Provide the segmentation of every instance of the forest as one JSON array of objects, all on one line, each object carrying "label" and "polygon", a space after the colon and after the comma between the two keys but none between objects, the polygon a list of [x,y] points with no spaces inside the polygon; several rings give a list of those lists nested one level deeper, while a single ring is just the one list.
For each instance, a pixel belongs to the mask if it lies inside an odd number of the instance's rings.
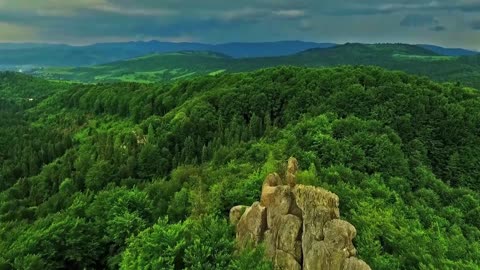
[{"label": "forest", "polygon": [[283,163],[291,156],[297,157],[300,165],[299,183],[323,187],[339,195],[342,217],[356,226],[358,233],[355,242],[359,256],[374,269],[477,269],[480,264],[480,92],[460,83],[439,83],[428,78],[369,66],[342,66],[326,68],[278,67],[243,73],[227,73],[175,81],[145,84],[129,82],[82,84],[49,81],[11,72],[0,73],[0,269],[239,269],[264,270],[272,268],[271,263],[264,259],[262,246],[240,252],[236,250],[235,231],[228,221],[228,211],[235,205],[250,205],[259,199],[262,183],[268,173],[285,170]]},{"label": "forest", "polygon": [[225,72],[230,73],[254,71],[263,68],[276,67],[288,65],[304,67],[332,67],[342,65],[373,65],[392,70],[400,70],[411,74],[427,76],[434,80],[444,82],[457,82],[470,87],[480,88],[480,55],[456,56],[449,56],[441,55],[420,46],[405,44],[372,44],[346,43],[346,44],[325,48],[314,48],[287,56],[245,58],[233,58],[225,54],[205,51],[182,51],[171,53],[161,53],[146,55],[139,57],[100,65],[81,67],[54,67],[35,69],[30,73],[48,79],[74,81],[87,83],[110,82],[134,82],[149,83],[163,81],[172,81],[208,75],[214,75]]}]

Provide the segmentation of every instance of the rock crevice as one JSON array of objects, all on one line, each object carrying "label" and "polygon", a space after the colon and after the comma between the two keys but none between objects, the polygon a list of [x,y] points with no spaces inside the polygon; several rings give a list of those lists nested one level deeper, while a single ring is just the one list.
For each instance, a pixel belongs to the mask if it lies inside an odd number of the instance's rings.
[{"label": "rock crevice", "polygon": [[337,195],[321,188],[296,184],[296,175],[298,168],[298,161],[294,158],[290,158],[285,176],[283,180],[276,172],[267,176],[262,188],[261,200],[249,207],[243,206],[235,206],[230,213],[230,221],[236,225],[236,235],[239,248],[243,248],[250,244],[257,245],[263,242],[266,248],[266,254],[273,262],[275,269],[312,270],[370,270],[369,266],[363,261],[356,258],[356,250],[352,242],[357,233],[355,227],[344,220],[340,220],[339,205],[339,199]]}]

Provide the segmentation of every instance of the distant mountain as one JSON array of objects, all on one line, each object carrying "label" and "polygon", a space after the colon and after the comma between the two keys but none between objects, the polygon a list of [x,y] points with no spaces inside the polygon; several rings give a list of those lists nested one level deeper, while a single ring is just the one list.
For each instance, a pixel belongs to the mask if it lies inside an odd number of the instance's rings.
[{"label": "distant mountain", "polygon": [[441,55],[450,56],[471,56],[473,55],[480,54],[480,52],[458,48],[446,48],[438,46],[433,45],[429,45],[421,44],[417,46],[419,46],[434,52]]},{"label": "distant mountain", "polygon": [[195,51],[182,51],[170,53],[153,54],[128,60],[119,61],[91,67],[63,68],[50,68],[37,70],[33,74],[41,74],[43,78],[89,82],[106,82],[125,81],[148,82],[176,80],[182,78],[201,75],[214,75],[225,71],[230,68],[231,64],[235,62],[234,59],[229,56],[213,52]]},{"label": "distant mountain", "polygon": [[38,43],[0,43],[0,50],[9,49],[11,50],[24,49],[51,47],[62,47],[67,46],[69,45],[62,44],[58,44]]},{"label": "distant mountain", "polygon": [[225,72],[240,72],[285,65],[297,66],[320,67],[343,65],[373,65],[395,70],[400,70],[419,75],[425,75],[440,81],[458,81],[470,86],[480,88],[480,55],[457,57],[440,55],[422,47],[413,45],[401,44],[366,44],[351,43],[328,48],[311,49],[288,56],[248,58],[235,58],[222,54],[211,52],[187,51],[172,53],[154,54],[129,60],[119,61],[91,67],[69,68],[50,68],[38,70],[34,73],[49,79],[88,82],[132,81],[145,82],[165,81],[208,74],[213,75]]},{"label": "distant mountain", "polygon": [[248,57],[283,56],[300,52],[307,49],[332,47],[336,44],[329,43],[319,43],[296,41],[287,41],[260,43],[229,43],[216,45],[197,43],[176,43],[168,42],[150,41],[148,42],[101,43],[85,46],[78,46],[39,44],[0,44],[0,65],[26,65],[49,66],[86,66],[106,63],[133,58],[149,54],[175,52],[188,50],[193,51],[209,51],[221,53],[237,58]]},{"label": "distant mountain", "polygon": [[375,64],[389,58],[401,55],[430,56],[440,56],[438,54],[418,46],[406,44],[372,44],[350,43],[346,44],[324,49],[310,49],[299,53],[293,57],[302,59],[302,61],[312,62],[333,63],[331,64],[355,62],[357,64]]},{"label": "distant mountain", "polygon": [[320,43],[297,41],[280,41],[278,42],[252,43],[231,43],[215,45],[208,50],[222,53],[237,58],[265,57],[284,56],[294,54],[306,50],[314,48],[327,48],[337,46],[333,43]]},{"label": "distant mountain", "polygon": [[[10,43],[0,44],[0,66],[17,66],[34,65],[40,67],[59,66],[72,67],[96,65],[140,57],[146,55],[185,51],[208,51],[221,53],[234,58],[251,58],[268,57],[289,56],[304,51],[329,48],[333,48],[337,44],[329,43],[321,43],[297,41],[286,41],[255,43],[235,43],[215,44],[193,43],[185,42],[179,43],[154,41],[140,42],[101,43],[85,46],[74,46],[62,44],[47,44],[25,43],[18,44]],[[461,49],[450,49],[432,45],[420,45],[414,47],[418,50],[421,48],[440,55],[449,56],[468,56],[476,54],[477,52]],[[356,48],[355,53],[361,52]],[[387,49],[384,45],[382,48]]]},{"label": "distant mountain", "polygon": [[334,43],[321,43],[298,41],[258,42],[260,43],[230,43],[218,44],[188,43],[179,43],[152,41],[147,42],[108,43],[102,43],[86,46],[99,49],[125,49],[142,52],[159,53],[185,51],[208,51],[221,53],[236,58],[258,57],[283,56],[297,53],[308,49],[317,48],[326,48],[336,46]]}]

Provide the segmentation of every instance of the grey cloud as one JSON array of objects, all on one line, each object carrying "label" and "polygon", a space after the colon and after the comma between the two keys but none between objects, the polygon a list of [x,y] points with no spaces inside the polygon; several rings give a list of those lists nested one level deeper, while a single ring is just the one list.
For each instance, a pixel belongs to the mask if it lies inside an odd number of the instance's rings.
[{"label": "grey cloud", "polygon": [[470,23],[470,25],[471,29],[476,30],[480,30],[480,20],[476,20],[478,21],[474,21]]},{"label": "grey cloud", "polygon": [[421,14],[409,14],[404,17],[400,23],[401,26],[406,27],[423,27],[437,25],[438,21],[435,17],[431,15]]},{"label": "grey cloud", "polygon": [[300,19],[306,17],[306,11],[297,9],[279,10],[260,9],[252,8],[246,8],[242,9],[222,12],[210,12],[207,17],[210,19],[231,22],[256,23],[264,21],[275,20],[291,20]]},{"label": "grey cloud", "polygon": [[310,20],[306,19],[302,19],[304,20],[300,20],[298,27],[299,30],[304,32],[309,31],[315,28],[314,27],[313,23]]},{"label": "grey cloud", "polygon": [[[399,41],[423,43],[438,43],[467,42],[476,46],[480,40],[473,37],[473,29],[480,30],[480,22],[455,24],[459,22],[475,20],[476,12],[480,12],[480,0],[280,0],[244,0],[238,1],[210,0],[77,0],[74,5],[66,0],[61,9],[48,6],[60,1],[20,0],[0,0],[12,4],[0,7],[0,23],[30,27],[46,40],[65,42],[81,40],[80,42],[92,42],[117,38],[132,39],[147,37],[177,37],[190,36],[194,41],[213,42],[244,41],[269,41],[281,39],[299,39],[340,42],[351,41]],[[445,32],[444,38],[439,34],[425,37],[425,31]],[[24,3],[35,3],[35,8],[30,8]],[[22,8],[15,8],[20,1],[25,4]],[[460,37],[454,40],[450,37],[454,34]],[[41,2],[41,9],[37,8]]]},{"label": "grey cloud", "polygon": [[448,29],[444,26],[439,25],[432,27],[431,26],[430,30],[436,32],[442,32],[447,30]]},{"label": "grey cloud", "polygon": [[138,6],[143,6],[155,8],[169,8],[187,10],[212,10],[219,9],[236,10],[246,8],[256,8],[263,9],[267,8],[274,9],[312,9],[319,13],[326,13],[334,15],[359,14],[390,13],[394,12],[418,10],[458,10],[467,12],[480,11],[480,2],[476,2],[469,0],[402,0],[398,1],[390,0],[324,0],[320,1],[316,0],[251,0],[235,1],[213,0],[192,1],[190,0],[164,0],[160,1],[154,0],[139,0],[135,1],[127,0],[108,0],[111,4],[130,8]]}]

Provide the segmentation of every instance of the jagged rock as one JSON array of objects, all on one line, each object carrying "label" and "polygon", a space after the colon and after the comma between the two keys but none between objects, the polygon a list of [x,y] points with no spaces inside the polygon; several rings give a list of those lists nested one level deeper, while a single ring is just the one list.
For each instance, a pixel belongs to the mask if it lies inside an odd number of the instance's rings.
[{"label": "jagged rock", "polygon": [[251,243],[255,245],[259,243],[263,240],[264,234],[267,228],[266,215],[266,207],[261,206],[259,202],[255,202],[251,207],[247,208],[241,217],[237,225],[237,234],[236,234],[240,247],[244,247]]},{"label": "jagged rock", "polygon": [[324,243],[320,241],[316,241],[311,243],[310,249],[303,249],[304,256],[303,265],[303,269],[307,270],[324,269],[330,269],[329,262],[330,264],[330,260],[326,260],[329,256],[328,250]]},{"label": "jagged rock", "polygon": [[267,223],[269,228],[271,227],[275,218],[288,214],[293,200],[291,189],[290,186],[278,185],[281,181],[279,175],[275,173],[276,174],[269,174],[266,178],[262,187],[261,201],[261,205],[268,208],[267,215]]},{"label": "jagged rock", "polygon": [[[293,190],[294,197],[297,205],[300,209],[302,213],[303,225],[302,245],[302,249],[306,251],[311,250],[314,242],[321,241],[324,239],[324,234],[323,229],[325,224],[330,220],[339,218],[339,199],[337,195],[323,189],[310,186],[297,185]],[[308,261],[309,257],[305,257],[303,261]]]},{"label": "jagged rock", "polygon": [[349,223],[345,221],[337,219],[335,219],[326,223],[323,230],[325,238],[322,242],[315,241],[312,243],[312,247],[306,254],[304,260],[304,269],[314,270],[318,269],[337,270],[342,270],[347,258],[356,255],[356,250],[353,245],[352,241],[356,234],[355,228]]},{"label": "jagged rock", "polygon": [[300,238],[301,240],[301,233],[302,223],[301,219],[293,215],[288,215],[282,216],[278,219],[278,223],[273,227],[279,227],[278,231],[277,240],[277,249],[288,253],[294,257],[297,262],[301,262],[302,258],[301,245]]},{"label": "jagged rock", "polygon": [[324,241],[331,249],[341,250],[347,252],[347,257],[356,256],[356,250],[354,246],[352,241],[356,236],[356,230],[354,226],[344,220],[334,219],[325,224],[324,231],[325,238]]},{"label": "jagged rock", "polygon": [[[301,209],[299,208],[295,199],[294,197],[293,199],[290,206],[289,213],[290,214],[294,215],[302,219],[303,214]],[[292,195],[293,197],[293,192]]]},{"label": "jagged rock", "polygon": [[264,185],[267,185],[273,187],[281,185],[281,180],[280,176],[276,173],[270,173],[266,178],[264,182]]},{"label": "jagged rock", "polygon": [[265,254],[266,256],[274,261],[277,249],[276,248],[276,240],[278,236],[278,234],[276,230],[272,231],[273,230],[267,230],[264,235],[265,250]]},{"label": "jagged rock", "polygon": [[286,181],[289,186],[293,188],[296,184],[296,174],[298,170],[298,162],[296,158],[291,157],[288,161],[286,176]]},{"label": "jagged rock", "polygon": [[301,264],[290,254],[282,251],[281,250],[277,250],[276,255],[274,260],[275,270],[301,270],[302,268]]},{"label": "jagged rock", "polygon": [[274,188],[272,195],[263,205],[268,208],[267,215],[267,223],[269,228],[273,227],[275,219],[288,214],[293,200],[291,189],[289,186],[278,186]]},{"label": "jagged rock", "polygon": [[241,217],[245,211],[248,207],[246,206],[235,206],[230,210],[229,219],[231,224],[233,225],[237,225]]},{"label": "jagged rock", "polygon": [[296,158],[292,157],[290,157],[287,164],[287,171],[290,173],[295,175],[297,173],[298,169],[298,162]]},{"label": "jagged rock", "polygon": [[[369,266],[361,260],[355,258],[356,250],[352,241],[356,235],[356,231],[353,225],[340,219],[338,196],[324,189],[310,186],[296,185],[296,174],[299,166],[295,158],[289,158],[287,172],[285,176],[288,185],[282,185],[282,180],[277,173],[268,175],[262,188],[261,203],[256,202],[244,212],[237,224],[237,239],[242,248],[248,243],[257,244],[263,240],[266,248],[266,255],[273,261],[275,269],[336,270],[370,270]],[[241,207],[234,207],[231,211],[230,216],[231,222],[236,222]]]},{"label": "jagged rock", "polygon": [[274,174],[269,174],[266,178],[262,187],[261,199],[260,201],[263,206],[265,206],[270,204],[272,200],[274,200],[276,188],[277,186],[281,185],[281,181],[280,176],[276,173],[272,173]]},{"label": "jagged rock", "polygon": [[342,270],[371,270],[371,269],[368,265],[368,264],[363,261],[353,257],[352,257],[345,260]]},{"label": "jagged rock", "polygon": [[278,216],[275,220],[273,224],[270,228],[265,234],[265,238],[264,242],[267,249],[267,256],[273,259],[276,255],[279,250],[292,255],[295,260],[300,263],[302,259],[301,244],[301,232],[302,224],[301,219],[293,215],[286,215]]}]

